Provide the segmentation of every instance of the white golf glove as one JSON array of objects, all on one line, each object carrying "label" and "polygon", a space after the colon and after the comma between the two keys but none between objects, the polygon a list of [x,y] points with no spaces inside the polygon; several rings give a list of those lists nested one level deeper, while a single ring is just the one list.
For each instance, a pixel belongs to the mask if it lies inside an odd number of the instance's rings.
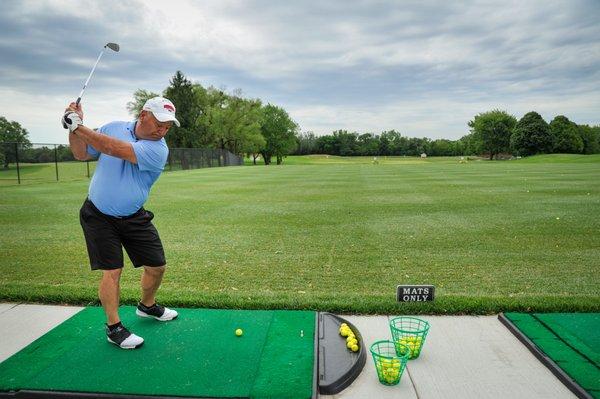
[{"label": "white golf glove", "polygon": [[72,111],[68,111],[62,116],[61,121],[63,128],[68,129],[69,129],[70,133],[73,133],[79,126],[83,124],[82,120],[76,112]]}]

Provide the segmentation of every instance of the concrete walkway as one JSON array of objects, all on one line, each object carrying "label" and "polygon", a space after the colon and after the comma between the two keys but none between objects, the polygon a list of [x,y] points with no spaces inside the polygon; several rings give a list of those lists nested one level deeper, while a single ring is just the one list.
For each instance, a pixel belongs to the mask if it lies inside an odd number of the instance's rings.
[{"label": "concrete walkway", "polygon": [[[473,317],[469,316],[426,316],[422,318],[430,322],[431,328],[423,350],[419,358],[409,362],[399,385],[391,387],[384,386],[378,382],[373,362],[369,356],[362,373],[353,384],[339,394],[331,396],[321,395],[321,398],[341,399],[388,398],[427,399],[450,399],[454,398],[469,399],[499,398],[524,399],[570,399],[576,397],[511,334],[498,320],[496,316]],[[0,361],[4,360],[82,309],[76,307],[0,303]],[[388,320],[395,316],[343,316],[359,329],[367,346],[378,340],[389,339]]]}]

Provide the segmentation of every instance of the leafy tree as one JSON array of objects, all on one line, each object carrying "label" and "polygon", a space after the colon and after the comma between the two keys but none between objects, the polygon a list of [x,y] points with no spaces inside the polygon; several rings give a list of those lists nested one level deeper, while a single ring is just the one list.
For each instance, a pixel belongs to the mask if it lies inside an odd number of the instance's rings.
[{"label": "leafy tree", "polygon": [[469,134],[464,136],[459,140],[463,149],[462,154],[467,155],[472,155],[481,154],[483,151],[483,144],[480,137],[474,133]]},{"label": "leafy tree", "polygon": [[583,142],[583,154],[592,154],[600,152],[600,126],[595,127],[591,127],[588,125],[578,125],[580,136]]},{"label": "leafy tree", "polygon": [[383,131],[379,137],[380,145],[380,155],[398,155],[400,144],[402,138],[399,132],[397,132],[394,130],[387,131]]},{"label": "leafy tree", "polygon": [[567,117],[560,115],[554,118],[550,123],[550,128],[554,143],[554,152],[559,153],[581,153],[584,147],[583,141],[579,133],[579,129],[575,123],[570,121]]},{"label": "leafy tree", "polygon": [[297,147],[294,153],[296,155],[301,155],[314,154],[318,152],[317,143],[317,138],[314,133],[309,131],[309,132],[302,133],[297,136]]},{"label": "leafy tree", "polygon": [[276,157],[278,166],[283,162],[283,156],[289,154],[294,151],[297,144],[296,136],[298,131],[298,124],[292,120],[284,109],[270,104],[263,107],[263,114],[261,126],[261,131],[266,143],[261,152],[266,165],[270,164],[272,156]]},{"label": "leafy tree", "polygon": [[509,151],[510,139],[511,134],[517,122],[516,118],[503,111],[497,109],[479,114],[471,121],[467,124],[471,128],[471,132],[475,134],[482,142],[483,150],[489,153],[490,161],[496,154]]},{"label": "leafy tree", "polygon": [[333,132],[333,136],[337,142],[338,152],[334,155],[347,156],[357,155],[361,154],[361,143],[358,134],[354,132],[351,133],[345,130],[338,130]]},{"label": "leafy tree", "polygon": [[358,136],[358,140],[359,152],[360,155],[366,155],[371,156],[376,155],[380,155],[380,151],[379,147],[380,143],[379,141],[379,137],[371,133],[366,133]]},{"label": "leafy tree", "polygon": [[520,155],[532,155],[540,153],[548,153],[552,151],[553,147],[553,138],[549,126],[537,112],[532,111],[524,115],[517,123],[511,136],[510,145],[513,151]]},{"label": "leafy tree", "polygon": [[423,153],[428,153],[429,151],[430,143],[429,139],[425,138],[418,138],[412,137],[408,139],[406,147],[406,152],[402,155],[418,156]]},{"label": "leafy tree", "polygon": [[31,147],[31,144],[28,138],[28,131],[17,122],[13,121],[8,121],[5,117],[0,117],[0,143],[4,143],[0,147],[0,151],[3,155],[2,160],[4,169],[8,169],[10,163],[16,162],[15,145],[14,143],[18,143],[17,145],[19,149],[26,149]]},{"label": "leafy tree", "polygon": [[241,98],[239,91],[236,95],[223,97],[221,104],[216,104],[208,108],[205,117],[202,118],[206,126],[207,133],[212,140],[213,145],[219,148],[228,150],[235,154],[240,154],[255,150],[255,145],[261,142],[260,133],[261,135],[261,102],[257,99],[252,100]]},{"label": "leafy tree", "polygon": [[127,109],[136,119],[142,111],[143,106],[147,100],[159,96],[159,94],[142,89],[139,89],[134,92],[134,99],[126,104]]},{"label": "leafy tree", "polygon": [[335,155],[339,155],[339,144],[334,136],[327,135],[321,136],[317,139],[316,144],[318,153],[324,154]]},{"label": "leafy tree", "polygon": [[194,128],[196,119],[201,114],[194,89],[191,81],[186,78],[181,71],[177,71],[171,80],[169,86],[163,92],[163,96],[168,99],[175,105],[177,118],[180,123],[180,127],[174,126],[170,129],[169,133],[165,138],[169,147],[180,148],[190,148],[195,146],[194,144],[198,141],[197,132]]},{"label": "leafy tree", "polygon": [[432,156],[449,156],[454,155],[454,149],[453,142],[449,140],[443,139],[439,139],[431,142],[430,151]]}]

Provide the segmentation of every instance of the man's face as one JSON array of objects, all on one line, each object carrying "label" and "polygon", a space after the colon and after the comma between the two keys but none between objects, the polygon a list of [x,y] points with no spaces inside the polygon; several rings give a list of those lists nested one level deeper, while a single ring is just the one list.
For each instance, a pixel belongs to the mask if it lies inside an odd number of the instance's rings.
[{"label": "man's face", "polygon": [[159,140],[165,136],[171,127],[173,123],[172,121],[164,122],[158,121],[152,113],[148,111],[142,111],[138,119],[139,126],[139,130],[136,130],[136,134],[141,138],[151,140]]}]

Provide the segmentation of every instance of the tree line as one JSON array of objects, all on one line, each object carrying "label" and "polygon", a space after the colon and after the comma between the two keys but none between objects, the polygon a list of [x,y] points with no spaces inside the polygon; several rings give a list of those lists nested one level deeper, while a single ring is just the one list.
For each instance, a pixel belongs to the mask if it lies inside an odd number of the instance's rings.
[{"label": "tree line", "polygon": [[[521,156],[549,153],[568,153],[585,154],[600,153],[600,126],[578,125],[562,115],[557,116],[548,124],[536,111],[529,112],[519,120],[506,112],[497,109],[476,115],[468,124],[471,132],[457,140],[405,137],[395,130],[384,131],[379,134],[351,132],[346,130],[337,130],[328,135],[317,136],[312,132],[300,133],[298,125],[283,108],[270,104],[263,104],[260,99],[244,98],[240,89],[229,93],[211,86],[207,88],[186,78],[181,71],[177,71],[161,94],[174,103],[181,126],[173,126],[166,138],[169,148],[215,148],[227,150],[237,155],[247,155],[252,157],[255,163],[261,155],[265,164],[270,164],[273,158],[280,164],[286,155],[324,154],[346,156],[418,156],[424,153],[431,156],[483,155],[493,159],[505,154]],[[18,123],[0,116],[0,142],[18,142],[22,151],[22,162],[42,162],[54,160],[54,149],[49,147],[33,148],[28,138],[28,132]],[[137,89],[127,107],[130,113],[137,118],[146,100],[160,94],[141,89]],[[14,145],[2,145],[0,149],[0,164],[7,168],[10,163],[15,162]],[[67,146],[58,146],[57,151],[59,161],[73,160]]]},{"label": "tree line", "polygon": [[405,137],[395,130],[385,131],[379,134],[350,132],[346,130],[336,130],[331,135],[317,136],[311,132],[300,133],[297,138],[298,144],[294,155],[323,154],[345,156],[418,156],[423,153],[432,156],[485,155],[492,159],[502,154],[521,156],[549,153],[564,153],[587,154],[600,153],[600,126],[578,125],[561,115],[557,116],[548,124],[538,113],[533,111],[526,114],[519,120],[504,111],[494,110],[476,115],[469,123],[470,133],[457,140]]}]

